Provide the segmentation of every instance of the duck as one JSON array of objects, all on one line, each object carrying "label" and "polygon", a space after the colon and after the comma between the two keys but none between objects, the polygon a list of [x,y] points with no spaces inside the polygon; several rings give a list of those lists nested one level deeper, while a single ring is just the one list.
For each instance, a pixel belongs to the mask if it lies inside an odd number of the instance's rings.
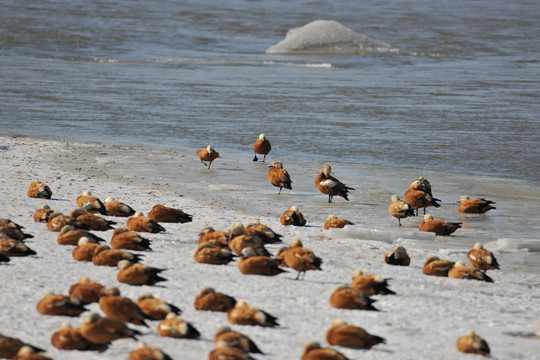
[{"label": "duck", "polygon": [[183,223],[192,222],[192,216],[184,212],[180,209],[165,206],[160,204],[155,204],[147,216],[148,218],[157,222],[174,223]]},{"label": "duck", "polygon": [[279,267],[280,261],[274,259],[267,256],[258,255],[254,248],[250,247],[247,247],[242,250],[242,257],[238,258],[237,264],[238,268],[242,274],[247,275],[255,275],[274,276],[286,271]]},{"label": "duck", "polygon": [[230,309],[234,307],[236,303],[236,299],[233,297],[220,292],[216,292],[214,288],[210,287],[206,287],[201,290],[197,295],[194,301],[194,307],[196,310],[207,311],[226,312]]},{"label": "duck", "polygon": [[482,271],[493,270],[500,269],[498,262],[492,253],[484,248],[482,244],[478,242],[474,244],[473,249],[468,252],[467,256],[472,266]]},{"label": "duck", "polygon": [[100,244],[89,241],[91,240],[87,237],[83,236],[79,240],[76,247],[72,251],[72,257],[77,261],[83,261],[90,262],[92,261],[95,250]]},{"label": "duck", "polygon": [[235,306],[227,311],[227,317],[230,323],[240,325],[245,325],[267,327],[272,327],[279,326],[278,322],[276,317],[262,310],[252,306],[248,305],[245,300],[240,300],[236,302]]},{"label": "duck", "polygon": [[427,193],[429,196],[433,196],[432,192],[432,188],[431,183],[423,176],[421,176],[417,179],[420,183],[420,189]]},{"label": "duck", "polygon": [[442,260],[436,256],[429,256],[424,263],[422,271],[424,275],[437,276],[448,277],[448,273],[450,269],[454,266],[455,262],[448,260]]},{"label": "duck", "polygon": [[158,275],[166,269],[157,268],[148,266],[148,265],[137,263],[133,263],[127,260],[122,260],[118,262],[118,267],[120,270],[117,275],[117,280],[121,283],[126,283],[132,285],[153,285],[159,282],[166,281],[168,280]]},{"label": "duck", "polygon": [[65,225],[60,231],[57,237],[57,243],[60,245],[78,245],[79,240],[83,237],[87,238],[89,242],[96,243],[104,243],[105,241],[104,239],[93,234],[87,230],[83,229],[77,228],[71,225]]},{"label": "duck", "polygon": [[234,347],[224,341],[219,341],[215,344],[216,348],[209,353],[208,358],[210,360],[221,360],[225,359],[230,360],[257,360],[252,357],[246,352],[238,347]]},{"label": "duck", "polygon": [[93,343],[98,344],[108,344],[115,340],[123,338],[131,338],[137,341],[137,336],[142,334],[141,332],[126,325],[121,321],[100,316],[98,313],[90,313],[83,321],[80,327],[80,332],[84,338]]},{"label": "duck", "polygon": [[379,336],[373,335],[369,333],[363,328],[348,323],[341,319],[337,319],[332,322],[331,328],[327,330],[326,335],[327,342],[331,345],[347,347],[368,349],[380,343],[385,343],[385,339]]},{"label": "duck", "polygon": [[92,194],[89,190],[85,190],[82,194],[76,198],[76,203],[79,208],[84,210],[90,213],[99,213],[103,215],[108,214],[105,207],[100,199]]},{"label": "duck", "polygon": [[146,217],[140,212],[136,212],[133,216],[127,219],[126,226],[130,231],[146,232],[155,233],[163,232],[166,230],[162,226],[155,221],[150,219]]},{"label": "duck", "polygon": [[456,343],[456,346],[459,351],[465,353],[479,354],[480,355],[486,356],[490,354],[490,349],[486,341],[481,337],[476,334],[470,329],[467,334],[461,337],[459,337]]},{"label": "duck", "polygon": [[80,328],[71,326],[71,324],[67,322],[63,322],[60,326],[59,330],[51,335],[51,343],[55,348],[63,350],[78,350],[82,351],[89,350],[93,350],[104,351],[108,346],[104,344],[96,344],[91,342],[81,335]]},{"label": "duck", "polygon": [[189,322],[176,316],[177,315],[173,313],[169,313],[163,321],[159,323],[157,331],[160,336],[178,338],[195,339],[200,337],[199,331]]},{"label": "duck", "polygon": [[[212,146],[208,145],[207,147],[196,151],[196,154],[199,158],[202,164],[210,169],[210,167],[212,163],[215,159],[220,158],[220,153],[214,150]],[[205,163],[208,162],[208,164]]]},{"label": "duck", "polygon": [[330,348],[325,348],[321,347],[320,343],[316,342],[309,342],[304,346],[302,355],[301,360],[348,360],[348,358],[337,350]]},{"label": "duck", "polygon": [[423,207],[425,215],[425,208],[431,206],[438,208],[440,206],[439,202],[442,201],[431,196],[429,192],[425,192],[426,188],[420,179],[416,179],[410,184],[409,189],[405,192],[404,197],[404,201],[406,202],[415,209],[416,215],[418,215],[418,209]]},{"label": "duck", "polygon": [[453,233],[462,226],[462,222],[448,222],[442,219],[434,219],[432,215],[428,214],[424,214],[424,220],[419,226],[419,231],[429,232],[433,232],[437,235],[447,236]]},{"label": "duck", "polygon": [[52,191],[48,185],[38,180],[33,180],[35,181],[32,181],[28,189],[27,193],[28,197],[32,198],[51,199],[52,195]]},{"label": "duck", "polygon": [[262,241],[257,237],[251,236],[244,234],[232,237],[229,241],[228,244],[229,249],[235,254],[241,256],[244,248],[253,248],[257,255],[264,256],[271,256],[270,252],[266,249]]},{"label": "duck", "polygon": [[120,295],[120,290],[116,287],[109,286],[103,289],[102,294],[99,298],[98,302],[101,309],[107,318],[118,320],[124,322],[128,322],[137,325],[148,326],[145,321],[145,315],[136,303],[130,299]]},{"label": "duck", "polygon": [[30,248],[20,241],[15,239],[3,237],[0,234],[0,255],[11,257],[20,257],[34,255],[38,254],[34,250]]},{"label": "duck", "polygon": [[235,347],[240,349],[247,353],[255,353],[264,354],[255,343],[254,341],[244,334],[233,330],[228,326],[222,326],[218,328],[214,337],[214,342],[217,348],[218,342],[225,342],[228,347]]},{"label": "duck", "polygon": [[92,263],[97,266],[118,266],[118,263],[122,260],[127,260],[133,263],[138,263],[141,259],[141,255],[137,255],[121,249],[112,249],[108,244],[101,244],[94,250],[94,254],[92,258]]},{"label": "duck", "polygon": [[312,250],[303,247],[303,246],[299,239],[293,237],[292,244],[288,249],[284,255],[283,260],[286,266],[298,271],[297,275],[296,280],[300,279],[300,276],[303,275],[302,280],[305,276],[306,271],[313,270],[321,270],[322,259],[314,254]]},{"label": "duck", "polygon": [[6,218],[0,218],[0,226],[4,226],[9,225],[13,227],[15,227],[20,230],[24,229],[24,226],[21,225],[14,222],[10,219]]},{"label": "duck", "polygon": [[131,231],[124,227],[119,227],[114,230],[110,243],[112,248],[116,249],[120,249],[140,251],[152,251],[150,239],[145,238],[135,231]]},{"label": "duck", "polygon": [[82,302],[87,304],[92,303],[97,303],[105,288],[102,284],[90,280],[90,278],[86,276],[83,276],[78,279],[78,282],[70,286],[68,293],[70,297],[71,296],[77,298]]},{"label": "duck", "polygon": [[285,226],[289,225],[298,226],[304,226],[307,222],[304,217],[302,213],[299,210],[297,206],[292,206],[282,214],[280,218],[280,223]]},{"label": "duck", "polygon": [[487,275],[483,272],[471,266],[467,266],[461,261],[457,261],[452,268],[448,271],[448,277],[452,278],[461,279],[469,279],[482,281],[489,282],[493,282],[493,279]]},{"label": "duck", "polygon": [[269,168],[267,175],[268,179],[272,185],[279,188],[278,196],[280,194],[283,188],[287,189],[292,190],[292,181],[288,172],[283,168],[283,164],[278,161],[273,161],[271,166]]},{"label": "duck", "polygon": [[385,254],[384,258],[384,262],[390,265],[405,266],[411,265],[410,264],[410,258],[405,248],[401,246],[397,246],[396,248],[390,250]]},{"label": "duck", "polygon": [[466,195],[460,197],[459,202],[457,209],[458,212],[463,213],[482,214],[487,212],[490,210],[497,208],[491,205],[496,203],[495,202],[481,198],[471,198]]},{"label": "duck", "polygon": [[253,236],[261,240],[263,244],[272,244],[281,242],[282,235],[275,232],[268,226],[260,223],[260,222],[257,218],[246,225],[245,230],[245,234],[249,236]]},{"label": "duck", "polygon": [[137,299],[137,304],[142,311],[146,315],[145,317],[152,320],[164,320],[168,313],[173,313],[177,315],[181,314],[181,309],[176,306],[156,297],[149,293],[142,293]]},{"label": "duck", "polygon": [[22,242],[27,239],[34,238],[34,236],[30,234],[26,233],[23,232],[21,228],[20,228],[14,223],[10,223],[6,225],[0,225],[0,236],[4,238],[9,238],[17,240]]},{"label": "duck", "polygon": [[213,244],[209,242],[203,242],[198,245],[196,252],[194,255],[194,260],[199,263],[209,264],[216,265],[225,265],[234,260],[234,256],[230,250]]},{"label": "duck", "polygon": [[320,192],[329,196],[328,201],[330,204],[334,196],[338,196],[342,197],[347,201],[349,201],[348,196],[349,191],[355,189],[347,186],[331,175],[332,169],[330,165],[324,165],[321,172],[316,176],[315,181],[315,185]]},{"label": "duck", "polygon": [[36,352],[44,352],[45,350],[35,346],[29,344],[17,338],[0,334],[0,358],[6,358],[10,359],[15,356],[20,349],[24,346],[30,347]]},{"label": "duck", "polygon": [[228,236],[227,232],[223,231],[216,231],[213,227],[209,226],[204,226],[199,233],[198,244],[205,242],[213,241],[222,247],[228,247],[229,236]]},{"label": "duck", "polygon": [[60,232],[63,227],[67,225],[70,225],[76,228],[83,229],[87,229],[87,226],[80,221],[70,216],[64,215],[59,212],[53,212],[49,217],[47,224],[47,229],[52,232]]},{"label": "duck", "polygon": [[326,221],[323,226],[324,230],[328,230],[332,228],[343,228],[347,225],[353,225],[355,224],[350,221],[345,219],[338,218],[335,214],[330,214],[332,215],[329,215]]},{"label": "duck", "polygon": [[391,198],[391,203],[388,209],[390,213],[394,218],[398,219],[399,226],[401,226],[401,219],[406,218],[410,216],[415,216],[415,212],[412,206],[404,200],[400,199],[398,195],[394,194]]},{"label": "duck", "polygon": [[255,155],[253,159],[253,161],[258,161],[257,154],[259,154],[264,155],[263,162],[265,161],[267,155],[271,150],[271,144],[264,133],[261,133],[258,138],[253,144],[253,149],[255,153]]},{"label": "duck", "polygon": [[374,274],[364,274],[361,269],[356,269],[353,274],[353,279],[350,285],[350,288],[357,290],[361,292],[366,295],[393,295],[396,293],[389,289],[388,279],[384,279]]},{"label": "duck", "polygon": [[50,206],[46,204],[42,204],[39,209],[36,210],[33,217],[35,222],[43,223],[47,223],[51,214],[55,212],[50,207]]},{"label": "duck", "polygon": [[43,298],[37,303],[36,308],[41,315],[59,315],[76,317],[88,310],[81,301],[80,299],[74,297],[61,294],[56,294],[49,290],[44,293]]},{"label": "duck", "polygon": [[38,353],[32,348],[28,346],[22,346],[18,351],[16,355],[11,358],[13,360],[52,360],[52,358],[46,356],[40,353]]},{"label": "duck", "polygon": [[128,205],[118,200],[111,196],[109,196],[104,200],[103,204],[106,210],[107,216],[124,217],[129,217],[135,214],[136,211]]},{"label": "duck", "polygon": [[155,347],[149,346],[145,342],[140,341],[137,346],[137,348],[129,353],[128,360],[172,360],[172,358],[167,354],[160,349]]},{"label": "duck", "polygon": [[335,308],[344,309],[354,309],[365,310],[378,311],[372,304],[376,301],[372,299],[367,295],[364,295],[361,291],[355,290],[344,284],[340,284],[334,288],[329,301],[331,306]]},{"label": "duck", "polygon": [[86,226],[86,229],[90,230],[99,231],[106,231],[115,228],[111,225],[116,225],[116,222],[104,219],[91,213],[79,208],[77,208],[70,213],[70,216],[76,219]]}]

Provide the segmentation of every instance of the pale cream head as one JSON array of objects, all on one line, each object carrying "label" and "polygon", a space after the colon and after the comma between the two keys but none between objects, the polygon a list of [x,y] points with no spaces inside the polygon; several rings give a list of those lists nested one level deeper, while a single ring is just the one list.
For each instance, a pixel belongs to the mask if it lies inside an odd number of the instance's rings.
[{"label": "pale cream head", "polygon": [[89,243],[90,241],[88,237],[84,236],[80,238],[79,238],[78,242],[78,246],[83,246]]},{"label": "pale cream head", "polygon": [[201,235],[208,233],[213,232],[216,230],[213,227],[209,226],[203,226],[205,227],[201,228],[200,235]]},{"label": "pale cream head", "polygon": [[462,195],[464,196],[461,196],[459,200],[461,201],[459,202],[462,202],[470,199],[470,197],[466,195]]},{"label": "pale cream head", "polygon": [[391,200],[392,202],[399,201],[400,199],[398,195],[396,194],[395,194],[391,196]]},{"label": "pale cream head", "polygon": [[329,176],[331,174],[331,170],[332,170],[330,165],[324,165],[322,169],[323,174],[327,176]]},{"label": "pale cream head", "polygon": [[144,293],[140,295],[139,295],[137,299],[139,301],[146,299],[151,299],[155,297],[150,293]]},{"label": "pale cream head", "polygon": [[252,257],[257,256],[257,254],[254,248],[250,247],[245,247],[247,248],[242,249],[242,255],[245,257]]},{"label": "pale cream head", "polygon": [[117,287],[111,286],[107,286],[102,290],[102,294],[107,295],[111,295],[118,296],[120,295],[120,291]]},{"label": "pale cream head", "polygon": [[424,221],[430,221],[434,219],[432,215],[430,214],[425,214],[424,217]]},{"label": "pale cream head", "polygon": [[331,326],[334,327],[345,325],[348,324],[342,319],[336,319],[332,322]]},{"label": "pale cream head", "polygon": [[130,261],[126,260],[120,260],[117,265],[119,269],[123,270],[128,268],[133,264]]},{"label": "pale cream head", "polygon": [[483,244],[478,242],[474,244],[473,248],[479,250],[484,249],[483,245],[481,245]]},{"label": "pale cream head", "polygon": [[355,269],[353,273],[353,278],[355,278],[363,275],[363,271],[359,269]]},{"label": "pale cream head", "polygon": [[60,330],[68,330],[72,328],[71,324],[68,322],[62,322],[60,325]]},{"label": "pale cream head", "polygon": [[303,245],[300,239],[295,237],[291,239],[290,247],[302,247]]}]

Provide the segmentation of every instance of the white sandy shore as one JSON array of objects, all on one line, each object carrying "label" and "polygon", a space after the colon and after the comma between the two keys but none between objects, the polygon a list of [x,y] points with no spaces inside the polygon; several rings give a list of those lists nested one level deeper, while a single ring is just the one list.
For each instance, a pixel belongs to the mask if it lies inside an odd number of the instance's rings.
[{"label": "white sandy shore", "polygon": [[[118,286],[123,295],[134,299],[144,292],[150,292],[180,307],[183,311],[182,317],[192,322],[202,335],[200,340],[183,340],[159,337],[156,332],[157,322],[150,322],[150,329],[140,328],[144,334],[141,339],[162,349],[176,359],[205,359],[213,347],[213,337],[217,328],[227,323],[226,314],[196,311],[193,307],[194,296],[204,287],[209,286],[263,309],[279,318],[280,328],[232,327],[250,336],[266,354],[254,356],[259,359],[299,359],[305,343],[313,341],[326,345],[324,334],[334,318],[342,318],[386,339],[386,343],[369,350],[338,349],[352,359],[467,359],[475,356],[460,354],[455,347],[456,339],[472,328],[489,342],[494,359],[538,359],[539,339],[511,334],[533,334],[535,321],[540,318],[540,287],[538,276],[502,262],[502,271],[489,272],[495,282],[489,283],[424,276],[421,271],[424,260],[433,253],[421,247],[408,248],[412,261],[410,267],[393,267],[382,263],[382,255],[395,245],[375,240],[360,240],[341,235],[339,230],[324,233],[335,240],[323,240],[322,222],[331,210],[300,208],[311,220],[305,228],[281,227],[278,216],[294,201],[290,193],[276,198],[265,183],[262,201],[256,195],[259,187],[246,188],[229,180],[236,176],[253,176],[253,172],[263,173],[266,167],[224,158],[209,171],[203,168],[193,154],[134,147],[68,143],[22,137],[2,136],[0,140],[0,218],[9,218],[25,227],[34,237],[26,242],[38,255],[25,258],[12,258],[11,263],[0,265],[1,333],[17,337],[47,350],[49,356],[59,359],[124,359],[137,343],[130,339],[118,340],[104,353],[56,350],[50,343],[50,337],[64,320],[78,326],[83,319],[40,315],[35,307],[46,289],[63,294],[83,274],[103,284]],[[136,287],[117,283],[117,269],[76,262],[71,255],[72,247],[56,245],[57,234],[47,231],[45,225],[33,222],[32,214],[43,203],[49,204],[52,209],[67,213],[76,207],[75,199],[84,190],[90,190],[102,199],[112,196],[145,213],[157,203],[180,208],[194,216],[194,222],[185,224],[164,224],[167,232],[150,236],[154,251],[145,253],[145,264],[169,269],[162,275],[169,280],[160,286]],[[324,260],[323,271],[307,273],[304,281],[294,281],[296,273],[292,271],[275,277],[247,276],[240,274],[235,263],[223,266],[196,264],[193,258],[199,231],[206,224],[225,231],[237,220],[247,223],[257,217],[283,236],[287,244],[294,235]],[[333,309],[327,301],[336,284],[349,283],[356,268],[388,278],[396,296],[375,296],[378,312]],[[35,178],[47,183],[54,193],[51,200],[30,199],[26,195],[28,186]],[[164,181],[160,173],[165,168],[161,162],[172,161],[179,174],[178,182]],[[437,255],[452,260],[465,260],[466,249],[440,249]],[[349,204],[337,201],[334,209],[341,209]],[[417,234],[416,239],[433,239],[430,235]],[[97,234],[110,240],[112,231]],[[114,217],[120,227],[125,224],[125,219]],[[100,312],[98,305],[93,303],[90,310]],[[405,227],[402,231],[412,233],[415,227]],[[280,245],[270,245],[272,253]]]}]

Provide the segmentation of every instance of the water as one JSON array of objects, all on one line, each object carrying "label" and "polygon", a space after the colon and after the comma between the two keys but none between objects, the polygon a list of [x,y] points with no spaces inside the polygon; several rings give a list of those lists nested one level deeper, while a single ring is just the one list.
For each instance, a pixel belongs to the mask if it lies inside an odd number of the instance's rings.
[{"label": "water", "polygon": [[[54,1],[24,2],[2,1],[0,44],[0,127],[6,133],[41,135],[93,142],[141,144],[158,148],[191,151],[211,144],[225,156],[239,161],[252,159],[251,145],[260,132],[266,134],[274,146],[269,160],[282,159],[296,182],[301,205],[312,206],[325,200],[313,193],[312,179],[324,162],[333,164],[338,176],[357,188],[356,204],[337,205],[351,216],[363,214],[369,229],[387,226],[386,203],[392,193],[403,194],[411,180],[421,175],[428,177],[447,206],[464,194],[490,197],[500,203],[497,214],[484,220],[475,235],[490,241],[510,239],[538,239],[539,230],[532,219],[537,218],[540,180],[539,82],[540,8],[536,1],[454,1],[450,2],[414,1],[226,1],[114,1]],[[335,20],[353,30],[391,45],[392,51],[370,53],[293,55],[289,54],[265,54],[266,49],[284,39],[287,31],[318,19]],[[146,162],[146,170],[161,175],[155,181],[178,181],[176,165],[155,170]],[[453,208],[441,211],[438,216],[457,217]],[[378,211],[370,213],[370,204],[376,204]],[[226,170],[222,182],[230,181]],[[243,185],[251,185],[249,176]]]},{"label": "water", "polygon": [[[540,159],[538,121],[538,51],[540,47],[539,8],[535,1],[461,1],[446,3],[418,1],[393,2],[259,1],[228,1],[226,5],[207,1],[95,1],[56,1],[22,2],[2,1],[2,35],[0,39],[1,110],[0,123],[5,131],[39,134],[60,134],[65,137],[192,147],[208,143],[223,149],[240,151],[247,148],[258,133],[265,132],[273,140],[275,157],[291,154],[307,159],[422,168],[473,174],[503,175],[540,184],[538,165]],[[287,30],[321,18],[335,20],[371,38],[389,43],[396,52],[379,54],[321,55],[265,55],[264,50],[282,40]]]}]

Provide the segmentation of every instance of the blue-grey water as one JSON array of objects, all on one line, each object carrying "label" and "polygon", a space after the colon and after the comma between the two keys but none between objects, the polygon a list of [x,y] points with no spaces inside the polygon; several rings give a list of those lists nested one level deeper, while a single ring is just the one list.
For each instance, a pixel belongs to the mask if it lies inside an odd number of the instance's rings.
[{"label": "blue-grey water", "polygon": [[[540,8],[537,1],[465,0],[438,2],[424,0],[396,1],[194,1],[150,0],[138,1],[11,1],[1,0],[0,25],[0,127],[5,132],[52,135],[87,140],[143,143],[171,147],[197,148],[210,144],[222,150],[249,151],[256,135],[265,132],[273,142],[273,155],[325,161],[404,167],[509,177],[540,185],[540,98]],[[395,52],[293,55],[264,54],[266,49],[282,40],[288,30],[318,19],[335,20],[353,30],[390,45]]]}]

